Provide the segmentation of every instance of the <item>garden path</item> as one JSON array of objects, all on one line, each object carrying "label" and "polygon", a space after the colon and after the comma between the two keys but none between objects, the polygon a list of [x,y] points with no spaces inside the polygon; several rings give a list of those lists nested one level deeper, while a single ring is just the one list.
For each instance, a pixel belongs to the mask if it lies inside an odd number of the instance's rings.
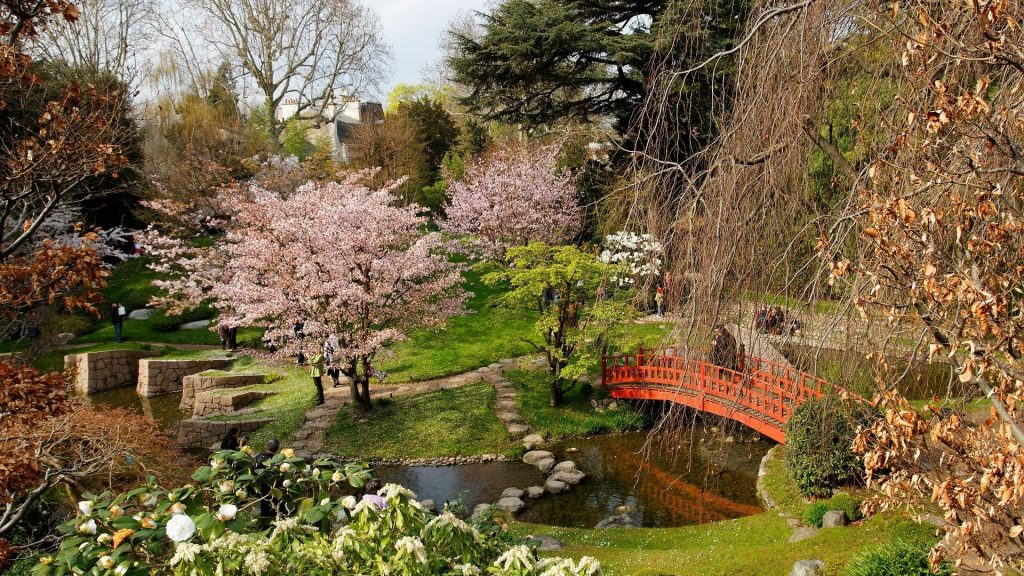
[{"label": "garden path", "polygon": [[[517,437],[527,434],[528,429],[522,422],[515,406],[515,388],[504,376],[504,372],[518,367],[518,359],[510,358],[469,372],[427,381],[371,386],[371,398],[405,396],[467,386],[483,381],[495,387],[497,394],[496,408],[498,417],[512,436]],[[300,456],[309,458],[320,454],[327,429],[338,412],[352,401],[348,380],[343,378],[340,387],[328,387],[325,391],[325,403],[307,412],[304,421],[291,437],[289,444]]]}]

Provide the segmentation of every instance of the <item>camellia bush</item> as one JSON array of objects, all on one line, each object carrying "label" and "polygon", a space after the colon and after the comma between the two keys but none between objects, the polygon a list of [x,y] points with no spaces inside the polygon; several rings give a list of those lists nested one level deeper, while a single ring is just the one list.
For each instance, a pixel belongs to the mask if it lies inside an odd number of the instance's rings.
[{"label": "camellia bush", "polygon": [[209,466],[198,469],[193,476],[194,483],[167,491],[151,483],[120,495],[87,495],[78,505],[80,514],[62,525],[63,539],[56,555],[43,557],[34,572],[37,576],[75,574],[134,576],[163,573],[180,575],[287,574],[322,575],[455,575],[492,574],[514,576],[600,575],[600,566],[592,557],[575,561],[558,558],[538,559],[532,547],[511,543],[499,526],[486,517],[468,523],[447,510],[437,515],[426,510],[411,491],[390,483],[374,494],[355,496],[372,476],[364,464],[339,464],[325,458],[308,463],[287,449],[260,464],[248,450],[216,452]]}]

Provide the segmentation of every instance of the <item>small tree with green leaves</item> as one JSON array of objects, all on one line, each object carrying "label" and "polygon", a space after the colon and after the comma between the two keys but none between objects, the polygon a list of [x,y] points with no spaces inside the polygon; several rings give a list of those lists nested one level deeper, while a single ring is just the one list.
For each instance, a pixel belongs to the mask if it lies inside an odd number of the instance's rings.
[{"label": "small tree with green leaves", "polygon": [[551,376],[550,389],[552,406],[561,405],[564,396],[599,358],[600,350],[618,328],[634,316],[635,312],[620,292],[618,296],[613,294],[610,278],[619,271],[619,266],[602,262],[596,255],[583,251],[575,246],[552,246],[542,243],[531,243],[526,246],[508,248],[505,259],[507,266],[483,276],[486,283],[508,282],[512,289],[500,298],[499,304],[507,308],[538,311],[540,315],[535,324],[535,336],[541,340],[527,340],[536,350],[545,354]]}]

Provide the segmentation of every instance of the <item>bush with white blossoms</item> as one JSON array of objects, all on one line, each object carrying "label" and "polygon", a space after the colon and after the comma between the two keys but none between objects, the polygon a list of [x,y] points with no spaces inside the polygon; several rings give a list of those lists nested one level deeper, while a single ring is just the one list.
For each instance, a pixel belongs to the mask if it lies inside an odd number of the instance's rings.
[{"label": "bush with white blossoms", "polygon": [[[310,463],[281,453],[260,467],[242,452],[219,452],[209,467],[200,468],[193,477],[197,483],[167,492],[148,485],[118,496],[89,496],[79,504],[80,515],[61,527],[65,534],[57,557],[44,557],[34,571],[38,576],[73,574],[136,576],[161,573],[183,576],[267,575],[298,574],[317,576],[372,575],[402,575],[599,576],[601,566],[590,557],[576,561],[559,558],[538,558],[534,548],[511,543],[506,533],[486,516],[469,523],[447,511],[434,515],[422,507],[412,492],[396,484],[387,484],[374,495],[356,497],[350,493],[369,479],[367,468],[357,465],[340,466],[326,459]],[[260,518],[260,493],[267,494],[278,514],[273,518]]]},{"label": "bush with white blossoms", "polygon": [[603,250],[600,255],[600,259],[604,262],[624,265],[630,274],[611,278],[620,288],[629,288],[634,287],[636,283],[660,276],[663,269],[663,245],[649,234],[639,234],[626,231],[619,231],[605,237]]}]

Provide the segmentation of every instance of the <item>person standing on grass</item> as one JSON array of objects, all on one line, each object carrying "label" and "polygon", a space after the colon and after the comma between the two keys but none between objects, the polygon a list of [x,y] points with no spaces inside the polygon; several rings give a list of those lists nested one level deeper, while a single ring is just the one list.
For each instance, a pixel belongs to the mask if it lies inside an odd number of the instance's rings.
[{"label": "person standing on grass", "polygon": [[111,317],[111,321],[114,328],[116,342],[119,343],[123,342],[123,329],[125,310],[119,303],[113,302],[110,311]]},{"label": "person standing on grass", "polygon": [[658,286],[656,290],[655,299],[657,310],[657,315],[660,317],[664,317],[664,291],[662,286]]},{"label": "person standing on grass", "polygon": [[324,355],[322,351],[318,351],[313,357],[308,360],[309,366],[309,372],[316,387],[317,391],[317,404],[321,405],[325,403],[322,379],[324,368]]}]

